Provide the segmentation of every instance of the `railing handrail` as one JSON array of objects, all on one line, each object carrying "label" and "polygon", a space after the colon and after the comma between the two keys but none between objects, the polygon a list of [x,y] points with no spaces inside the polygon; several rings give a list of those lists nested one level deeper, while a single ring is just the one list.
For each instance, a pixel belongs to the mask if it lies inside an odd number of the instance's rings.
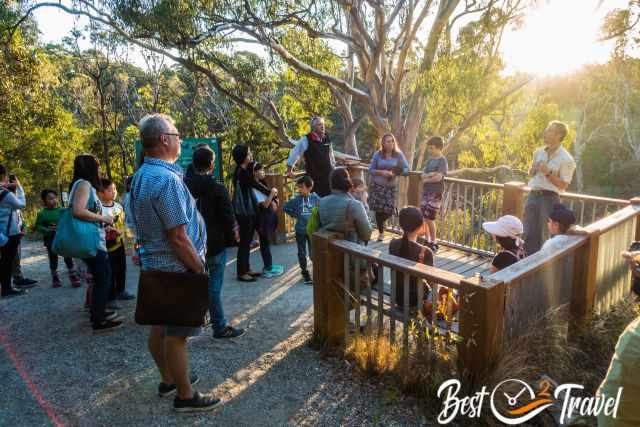
[{"label": "railing handrail", "polygon": [[575,251],[579,248],[587,244],[589,240],[589,234],[579,235],[570,236],[569,241],[563,243],[559,249],[552,251],[540,251],[528,256],[523,260],[488,276],[488,280],[492,281],[508,283],[521,279],[533,273],[546,266],[550,263]]},{"label": "railing handrail", "polygon": [[586,226],[585,230],[592,234],[603,234],[616,226],[627,221],[637,215],[640,210],[640,205],[636,205],[631,203],[623,209],[613,213],[593,223]]},{"label": "railing handrail", "polygon": [[[560,193],[560,197],[571,200],[585,201],[602,203],[620,206],[629,206],[630,200],[590,195],[587,194],[564,192]],[[478,181],[445,176],[445,182],[464,184],[497,189],[503,189],[505,184],[485,181]],[[354,169],[364,171],[368,170],[370,165],[365,163],[362,163],[354,165],[345,165],[349,169]],[[419,175],[423,173],[421,170],[413,170],[409,171],[409,175]],[[294,176],[297,177],[301,176],[305,173],[302,171],[297,171]],[[526,192],[530,192],[532,188],[525,186],[521,188]],[[267,175],[275,175],[270,173]]]},{"label": "railing handrail", "polygon": [[460,285],[460,281],[464,279],[462,275],[437,268],[420,264],[389,254],[385,254],[378,250],[369,248],[346,240],[333,240],[329,242],[329,246],[348,254],[370,262],[388,267],[396,271],[420,278],[426,279],[428,281],[449,287],[455,289],[459,289]]}]

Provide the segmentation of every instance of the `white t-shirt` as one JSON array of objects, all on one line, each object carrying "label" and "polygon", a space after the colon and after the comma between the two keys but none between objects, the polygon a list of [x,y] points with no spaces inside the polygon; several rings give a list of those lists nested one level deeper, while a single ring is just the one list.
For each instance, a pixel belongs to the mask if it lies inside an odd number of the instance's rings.
[{"label": "white t-shirt", "polygon": [[[541,147],[534,152],[533,159],[533,163],[546,162],[551,174],[555,175],[567,183],[571,182],[576,166],[574,159],[564,147],[560,146],[550,157],[545,147]],[[542,172],[538,171],[534,177],[529,181],[528,186],[534,190],[547,190],[559,193],[564,192],[554,185]]]},{"label": "white t-shirt", "polygon": [[565,235],[557,235],[545,241],[540,250],[543,251],[558,249],[560,248],[570,241],[573,236]]},{"label": "white t-shirt", "polygon": [[119,222],[123,220],[118,217],[124,214],[124,209],[122,205],[115,201],[114,201],[112,206],[108,206],[102,205],[102,214],[106,216],[109,216],[113,218]]}]

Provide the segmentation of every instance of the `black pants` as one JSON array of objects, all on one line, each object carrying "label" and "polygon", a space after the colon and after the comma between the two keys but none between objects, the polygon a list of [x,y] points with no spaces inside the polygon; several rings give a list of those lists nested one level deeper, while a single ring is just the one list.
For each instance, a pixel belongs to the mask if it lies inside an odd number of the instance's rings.
[{"label": "black pants", "polygon": [[239,227],[240,238],[237,255],[237,275],[238,277],[242,276],[250,271],[250,265],[249,261],[250,255],[250,247],[255,231],[255,217],[239,216],[237,220]]},{"label": "black pants", "polygon": [[330,179],[330,173],[327,173],[326,176],[312,176],[313,181],[314,183],[313,190],[318,196],[323,197],[327,196],[331,194]]},{"label": "black pants", "polygon": [[303,233],[296,233],[295,237],[297,245],[297,252],[299,263],[300,268],[302,273],[308,272],[307,267],[307,249],[310,256],[311,254],[311,243],[307,235]]},{"label": "black pants", "polygon": [[263,268],[266,270],[270,270],[272,267],[272,256],[270,248],[270,244],[271,244],[269,236],[258,231],[260,245],[260,249],[261,255],[263,262]]},{"label": "black pants", "polygon": [[107,252],[99,250],[95,257],[84,259],[89,271],[93,277],[94,284],[91,294],[91,319],[95,327],[104,321],[106,306],[111,286],[111,269]]},{"label": "black pants", "polygon": [[[53,272],[57,272],[58,267],[59,255],[52,251],[52,246],[55,235],[44,238],[44,245],[46,248],[49,262],[50,270]],[[73,258],[64,257],[64,262],[66,266],[69,271],[73,271],[74,267]]]},{"label": "black pants", "polygon": [[375,212],[376,224],[377,227],[380,234],[382,234],[384,231],[385,222],[393,215],[383,212]]},{"label": "black pants", "polygon": [[109,300],[112,301],[120,294],[124,292],[126,287],[126,255],[124,245],[108,254],[111,270],[111,285],[109,297]]},{"label": "black pants", "polygon": [[6,295],[11,289],[11,284],[13,267],[18,247],[20,242],[21,236],[17,235],[15,236],[10,236],[8,241],[0,250],[0,278],[1,294]]},{"label": "black pants", "polygon": [[[51,246],[46,246],[50,269],[53,272],[57,272],[58,267],[59,257],[56,253],[52,251]],[[64,262],[66,266],[69,271],[73,271],[74,267],[73,258],[64,257]]]}]

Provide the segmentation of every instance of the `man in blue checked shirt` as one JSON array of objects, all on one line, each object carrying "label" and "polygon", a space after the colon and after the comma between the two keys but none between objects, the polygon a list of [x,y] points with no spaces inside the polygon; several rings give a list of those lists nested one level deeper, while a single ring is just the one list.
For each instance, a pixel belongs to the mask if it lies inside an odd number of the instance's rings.
[{"label": "man in blue checked shirt", "polygon": [[[158,114],[144,116],[140,122],[139,127],[145,158],[143,164],[134,176],[131,191],[131,208],[138,242],[141,248],[140,259],[142,269],[152,271],[181,272],[190,271],[200,273],[204,272],[204,261],[206,246],[206,233],[203,220],[198,212],[195,201],[183,181],[181,168],[174,164],[180,154],[181,137],[169,116]],[[197,376],[189,376],[187,344],[187,337],[199,335],[201,329],[167,325],[152,326],[149,341],[149,349],[161,375],[158,393],[162,397],[176,393],[173,409],[178,412],[200,412],[213,409],[220,400],[193,390],[192,385],[199,381]]]}]

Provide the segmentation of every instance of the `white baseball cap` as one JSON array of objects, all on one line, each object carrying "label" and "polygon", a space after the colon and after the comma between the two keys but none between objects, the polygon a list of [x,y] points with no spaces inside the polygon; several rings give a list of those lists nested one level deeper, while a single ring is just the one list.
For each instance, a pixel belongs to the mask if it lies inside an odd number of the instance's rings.
[{"label": "white baseball cap", "polygon": [[491,222],[485,222],[482,226],[485,231],[491,234],[502,237],[508,237],[516,239],[523,233],[523,224],[517,217],[510,215],[501,216],[497,221]]}]

